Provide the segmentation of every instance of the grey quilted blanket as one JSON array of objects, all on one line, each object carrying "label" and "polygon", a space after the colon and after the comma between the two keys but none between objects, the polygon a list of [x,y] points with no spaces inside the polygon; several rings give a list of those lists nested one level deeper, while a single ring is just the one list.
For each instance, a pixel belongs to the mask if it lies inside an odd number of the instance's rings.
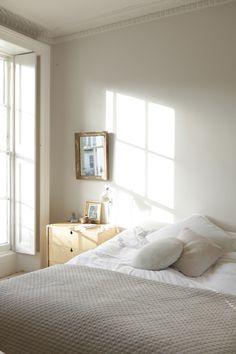
[{"label": "grey quilted blanket", "polygon": [[152,353],[163,354],[236,354],[236,297],[203,290],[199,290],[159,283],[109,271],[96,269],[74,265],[59,265],[4,281],[0,282],[0,350],[7,354],[53,354],[76,353],[93,354],[97,353],[146,354]]}]

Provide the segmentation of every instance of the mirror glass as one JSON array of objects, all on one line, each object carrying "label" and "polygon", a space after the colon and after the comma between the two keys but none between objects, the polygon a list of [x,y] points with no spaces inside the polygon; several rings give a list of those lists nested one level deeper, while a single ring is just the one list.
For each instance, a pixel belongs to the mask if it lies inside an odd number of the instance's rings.
[{"label": "mirror glass", "polygon": [[76,177],[79,179],[98,179],[107,180],[108,178],[107,158],[108,148],[108,132],[93,132],[91,133],[76,133],[75,136],[76,162]]}]

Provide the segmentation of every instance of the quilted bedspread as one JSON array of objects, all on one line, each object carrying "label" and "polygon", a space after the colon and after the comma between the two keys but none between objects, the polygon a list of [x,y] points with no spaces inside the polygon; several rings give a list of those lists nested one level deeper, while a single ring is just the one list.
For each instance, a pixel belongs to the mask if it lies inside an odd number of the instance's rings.
[{"label": "quilted bedspread", "polygon": [[74,265],[59,265],[0,282],[0,350],[6,354],[65,354],[81,353],[90,354],[97,353],[144,354],[154,353],[161,354],[236,354],[236,297],[225,295],[210,291],[188,288],[160,283],[110,271]]}]

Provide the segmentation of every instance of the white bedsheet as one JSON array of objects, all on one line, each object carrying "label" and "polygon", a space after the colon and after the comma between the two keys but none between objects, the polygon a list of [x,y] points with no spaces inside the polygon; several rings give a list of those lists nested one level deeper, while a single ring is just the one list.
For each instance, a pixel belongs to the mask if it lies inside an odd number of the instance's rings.
[{"label": "white bedsheet", "polygon": [[236,295],[236,252],[229,253],[218,260],[218,262],[201,276],[196,278],[188,277],[172,268],[168,268],[160,271],[151,271],[133,268],[130,264],[133,257],[142,245],[148,242],[146,238],[149,232],[147,231],[143,232],[140,228],[133,228],[135,229],[125,231],[93,250],[81,254],[68,262],[70,264],[74,264],[85,265],[91,267],[106,269],[144,278],[183,286],[207,289],[213,290],[218,292]]}]

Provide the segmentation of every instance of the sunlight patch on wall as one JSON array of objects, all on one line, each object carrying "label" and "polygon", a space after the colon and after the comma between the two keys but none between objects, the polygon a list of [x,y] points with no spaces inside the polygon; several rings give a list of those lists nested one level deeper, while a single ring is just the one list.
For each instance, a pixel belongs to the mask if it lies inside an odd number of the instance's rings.
[{"label": "sunlight patch on wall", "polygon": [[145,196],[145,151],[139,148],[134,147],[122,142],[116,141],[115,160],[115,181],[117,185],[119,185],[128,190],[136,193],[142,196]]},{"label": "sunlight patch on wall", "polygon": [[116,212],[118,219],[129,221],[140,220],[144,217],[153,216],[157,218],[161,221],[169,222],[173,222],[174,216],[174,201],[175,155],[175,112],[173,108],[168,107],[134,97],[110,91],[106,91],[106,128],[109,132],[113,132],[115,137],[114,142],[115,151],[114,156],[114,186],[117,190],[116,197]]},{"label": "sunlight patch on wall", "polygon": [[145,146],[145,133],[144,135],[145,129],[145,101],[128,96],[123,95],[119,94],[116,94],[116,131],[117,139],[126,143],[132,144],[136,146],[144,148]]},{"label": "sunlight patch on wall", "polygon": [[110,223],[117,223],[122,227],[129,227],[132,225],[133,215],[133,198],[131,198],[129,193],[118,188],[116,191],[113,202],[111,217]]},{"label": "sunlight patch on wall", "polygon": [[148,136],[147,138],[148,150],[170,158],[174,158],[175,148],[175,111],[171,108],[156,104],[150,103],[148,105]]},{"label": "sunlight patch on wall", "polygon": [[147,197],[151,200],[155,201],[162,205],[172,209],[174,208],[174,163],[173,161],[154,154],[149,152],[147,157],[148,161],[147,180]]}]

